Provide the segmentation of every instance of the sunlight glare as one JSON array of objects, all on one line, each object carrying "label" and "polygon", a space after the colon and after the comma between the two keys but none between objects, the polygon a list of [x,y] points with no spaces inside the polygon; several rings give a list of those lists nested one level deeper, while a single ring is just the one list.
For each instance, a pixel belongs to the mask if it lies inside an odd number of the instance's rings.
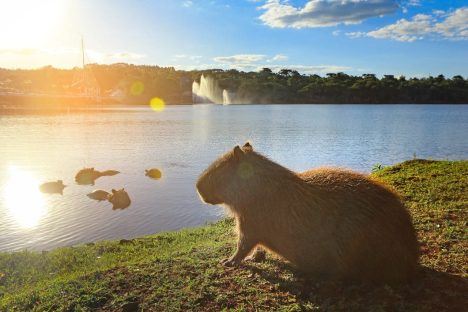
[{"label": "sunlight glare", "polygon": [[150,106],[154,111],[159,112],[163,111],[165,107],[165,102],[161,98],[155,97],[153,98],[152,98],[150,102]]},{"label": "sunlight glare", "polygon": [[143,93],[144,89],[144,84],[140,81],[137,81],[133,82],[130,89],[130,93],[135,96],[141,95]]},{"label": "sunlight glare", "polygon": [[39,221],[46,212],[46,207],[44,199],[39,189],[39,184],[36,178],[30,173],[12,166],[9,166],[9,179],[7,182],[4,192],[4,197],[6,200],[6,205],[18,225],[24,228],[32,228],[38,225]]},{"label": "sunlight glare", "polygon": [[53,33],[59,31],[60,27],[60,23],[63,17],[68,1],[64,0],[0,0],[0,37],[1,39],[0,46],[11,48],[15,48],[36,47],[43,44]]}]

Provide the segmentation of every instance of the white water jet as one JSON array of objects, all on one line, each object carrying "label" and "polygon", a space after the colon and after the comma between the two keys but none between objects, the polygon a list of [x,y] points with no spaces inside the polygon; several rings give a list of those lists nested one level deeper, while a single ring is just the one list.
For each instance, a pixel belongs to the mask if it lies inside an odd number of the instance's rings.
[{"label": "white water jet", "polygon": [[231,97],[230,93],[226,90],[220,88],[216,81],[212,78],[201,75],[200,82],[199,84],[195,80],[192,85],[192,89],[193,103],[210,103],[221,104],[226,105],[231,104]]},{"label": "white water jet", "polygon": [[228,105],[232,103],[231,99],[231,95],[230,92],[225,89],[224,89],[222,94],[223,98],[223,105]]}]

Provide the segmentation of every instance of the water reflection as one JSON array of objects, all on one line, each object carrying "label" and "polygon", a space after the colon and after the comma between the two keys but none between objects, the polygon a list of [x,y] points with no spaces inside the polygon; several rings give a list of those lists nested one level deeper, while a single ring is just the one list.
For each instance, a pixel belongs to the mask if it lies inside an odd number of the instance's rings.
[{"label": "water reflection", "polygon": [[47,209],[43,195],[40,193],[38,180],[30,172],[11,166],[8,169],[9,178],[8,178],[4,192],[5,203],[10,213],[19,226],[25,228],[32,228],[38,225],[41,219],[46,214]]}]

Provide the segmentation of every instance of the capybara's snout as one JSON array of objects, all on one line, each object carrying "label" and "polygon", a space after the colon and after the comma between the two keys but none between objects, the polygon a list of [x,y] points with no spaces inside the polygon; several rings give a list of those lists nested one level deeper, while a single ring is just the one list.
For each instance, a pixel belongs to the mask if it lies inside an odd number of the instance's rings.
[{"label": "capybara's snout", "polygon": [[220,204],[223,202],[222,201],[218,199],[210,188],[208,184],[203,178],[204,177],[200,177],[197,182],[196,184],[196,188],[199,195],[202,201],[208,204],[215,205]]}]

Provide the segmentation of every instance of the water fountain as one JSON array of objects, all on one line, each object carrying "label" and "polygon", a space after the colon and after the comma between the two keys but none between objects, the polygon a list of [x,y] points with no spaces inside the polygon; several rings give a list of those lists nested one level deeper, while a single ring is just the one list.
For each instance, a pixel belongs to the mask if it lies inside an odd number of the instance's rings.
[{"label": "water fountain", "polygon": [[230,92],[225,89],[221,89],[216,81],[212,77],[201,75],[200,83],[194,81],[192,85],[192,89],[193,103],[211,103],[227,105],[232,103],[232,96]]}]

